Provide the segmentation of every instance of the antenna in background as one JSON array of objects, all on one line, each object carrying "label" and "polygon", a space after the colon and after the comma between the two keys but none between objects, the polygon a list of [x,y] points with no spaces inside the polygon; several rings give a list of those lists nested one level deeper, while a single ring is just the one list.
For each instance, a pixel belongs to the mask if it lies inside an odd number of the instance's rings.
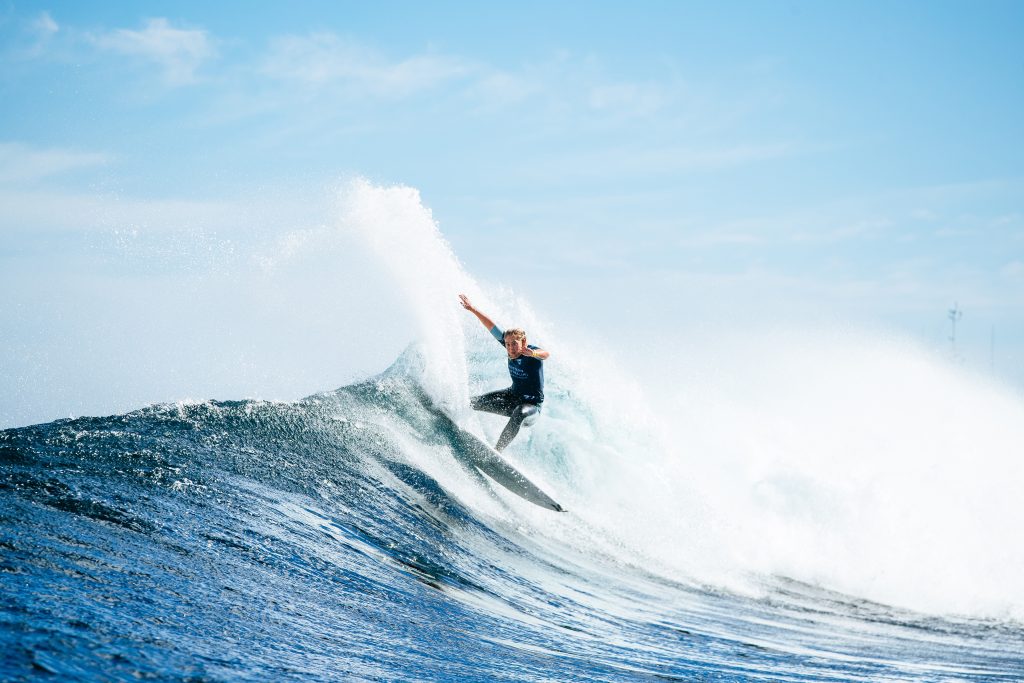
[{"label": "antenna in background", "polygon": [[949,338],[951,343],[951,356],[954,361],[960,360],[959,359],[956,348],[956,329],[957,323],[962,317],[962,312],[959,308],[956,301],[953,306],[948,312],[948,317],[951,322],[951,334]]}]

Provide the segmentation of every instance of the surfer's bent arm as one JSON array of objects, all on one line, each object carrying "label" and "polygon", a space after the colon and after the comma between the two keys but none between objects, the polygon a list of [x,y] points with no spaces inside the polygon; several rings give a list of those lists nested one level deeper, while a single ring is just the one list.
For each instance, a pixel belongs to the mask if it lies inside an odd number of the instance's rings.
[{"label": "surfer's bent arm", "polygon": [[475,315],[477,318],[491,333],[497,337],[499,341],[503,341],[503,337],[502,332],[489,317],[474,307],[469,300],[463,293],[459,295],[461,305]]},{"label": "surfer's bent arm", "polygon": [[547,351],[542,349],[526,347],[523,351],[522,354],[526,356],[537,358],[539,360],[546,360],[551,354]]}]

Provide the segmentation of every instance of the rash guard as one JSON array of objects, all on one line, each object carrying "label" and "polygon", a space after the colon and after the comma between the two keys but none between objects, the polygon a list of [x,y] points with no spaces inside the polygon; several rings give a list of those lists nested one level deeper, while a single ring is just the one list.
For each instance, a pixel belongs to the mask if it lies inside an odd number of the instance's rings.
[{"label": "rash guard", "polygon": [[[508,360],[508,367],[512,382],[511,391],[525,403],[540,404],[544,401],[543,387],[544,383],[543,363],[540,359],[530,356],[521,356],[517,358]],[[490,332],[504,348],[504,332],[495,325]],[[540,348],[528,343],[527,348],[534,350]]]}]

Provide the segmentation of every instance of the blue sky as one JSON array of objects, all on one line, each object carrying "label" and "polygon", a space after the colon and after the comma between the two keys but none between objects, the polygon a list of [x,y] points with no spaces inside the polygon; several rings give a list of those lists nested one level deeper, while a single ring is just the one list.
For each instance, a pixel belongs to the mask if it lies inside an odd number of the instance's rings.
[{"label": "blue sky", "polygon": [[[229,353],[204,367],[181,336],[224,339],[212,329],[226,320],[212,303],[193,316],[179,298],[204,291],[196,280],[236,272],[232,255],[321,219],[339,179],[353,176],[416,187],[470,274],[513,287],[545,315],[580,330],[615,329],[622,338],[693,335],[702,325],[738,319],[753,324],[840,322],[908,335],[938,349],[948,344],[947,308],[959,302],[962,363],[1022,388],[1024,374],[1024,4],[948,2],[521,3],[476,7],[463,3],[252,3],[0,2],[0,283],[3,287],[0,368],[16,388],[4,388],[0,426],[189,396],[300,395],[340,384],[346,367],[367,370],[393,351],[331,359],[319,368],[234,381],[209,369],[233,362]],[[327,325],[295,317],[326,355],[344,316]],[[257,296],[243,305],[222,301],[244,323],[262,315]],[[325,310],[335,303],[324,282],[310,308]]]}]

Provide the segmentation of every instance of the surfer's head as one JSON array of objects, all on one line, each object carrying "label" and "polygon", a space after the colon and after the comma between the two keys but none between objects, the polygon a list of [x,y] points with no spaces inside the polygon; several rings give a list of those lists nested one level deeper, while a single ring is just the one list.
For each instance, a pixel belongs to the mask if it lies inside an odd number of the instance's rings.
[{"label": "surfer's head", "polygon": [[525,331],[520,328],[511,328],[504,332],[504,339],[506,342],[510,339],[516,339],[525,342],[527,336]]},{"label": "surfer's head", "polygon": [[503,340],[509,357],[513,359],[521,355],[527,344],[525,331],[519,328],[512,328],[504,332]]}]

